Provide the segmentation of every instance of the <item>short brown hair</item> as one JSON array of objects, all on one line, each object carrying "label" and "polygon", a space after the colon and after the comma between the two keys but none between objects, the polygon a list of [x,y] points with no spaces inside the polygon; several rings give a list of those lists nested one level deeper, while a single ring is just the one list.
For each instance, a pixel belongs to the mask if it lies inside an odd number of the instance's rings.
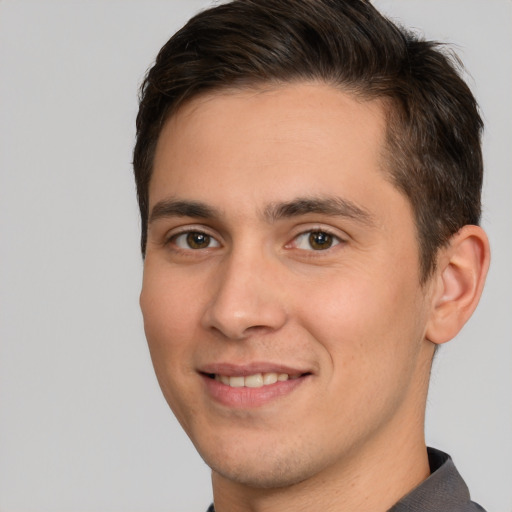
[{"label": "short brown hair", "polygon": [[386,157],[390,180],[410,199],[414,213],[418,234],[422,280],[426,280],[434,269],[437,250],[464,225],[479,223],[483,167],[481,149],[482,123],[475,98],[458,72],[459,61],[446,53],[441,44],[425,40],[393,23],[382,15],[367,0],[235,0],[204,11],[195,16],[163,46],[142,84],[133,162],[142,224],[141,248],[144,256],[147,238],[148,192],[156,144],[164,123],[185,102],[203,93],[230,88],[249,88],[264,84],[283,84],[300,81],[321,81],[368,100],[382,98],[389,107]]}]

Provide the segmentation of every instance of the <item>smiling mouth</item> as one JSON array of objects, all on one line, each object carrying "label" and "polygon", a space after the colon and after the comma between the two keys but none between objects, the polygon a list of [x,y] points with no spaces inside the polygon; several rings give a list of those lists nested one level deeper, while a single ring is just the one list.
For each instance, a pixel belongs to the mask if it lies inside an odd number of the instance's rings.
[{"label": "smiling mouth", "polygon": [[241,376],[230,376],[218,374],[207,374],[208,377],[227,386],[235,388],[240,388],[244,387],[251,388],[258,388],[271,385],[277,382],[284,382],[290,380],[295,380],[310,374],[307,373],[303,374],[297,374],[277,373],[271,372],[269,373],[256,373],[251,375]]}]

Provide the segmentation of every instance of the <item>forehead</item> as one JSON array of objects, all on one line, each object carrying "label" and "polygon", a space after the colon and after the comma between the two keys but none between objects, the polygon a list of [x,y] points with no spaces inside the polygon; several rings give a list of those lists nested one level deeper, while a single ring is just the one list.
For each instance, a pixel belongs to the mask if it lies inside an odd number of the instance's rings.
[{"label": "forehead", "polygon": [[[211,195],[224,193],[244,182],[253,181],[257,188],[268,194],[271,190],[264,190],[265,179],[278,188],[281,182],[292,195],[294,189],[306,186],[318,188],[317,193],[324,193],[323,187],[334,180],[342,188],[344,182],[356,180],[361,184],[385,179],[385,173],[381,171],[386,128],[384,106],[379,100],[363,101],[350,94],[328,85],[315,83],[301,83],[268,88],[219,92],[198,97],[185,104],[167,122],[162,131],[156,148],[153,175],[150,186],[150,203],[160,200],[164,188],[176,190],[188,183],[198,193],[202,190]],[[217,186],[211,189],[212,179]],[[206,181],[211,187],[205,191]]]}]

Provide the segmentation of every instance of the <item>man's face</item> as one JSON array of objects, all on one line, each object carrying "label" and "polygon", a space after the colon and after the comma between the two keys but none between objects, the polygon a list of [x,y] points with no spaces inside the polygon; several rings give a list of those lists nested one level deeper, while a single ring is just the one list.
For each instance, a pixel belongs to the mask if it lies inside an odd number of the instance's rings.
[{"label": "man's face", "polygon": [[218,93],[192,100],[166,123],[158,143],[150,189],[150,217],[141,304],[146,333],[156,373],[166,399],[203,458],[219,477],[266,488],[287,485],[371,458],[393,450],[409,436],[422,435],[424,403],[433,345],[423,339],[430,311],[429,287],[420,285],[418,245],[411,207],[405,197],[387,180],[382,156],[385,133],[384,109],[379,102],[359,102],[346,93],[322,84],[295,84],[267,90]]}]

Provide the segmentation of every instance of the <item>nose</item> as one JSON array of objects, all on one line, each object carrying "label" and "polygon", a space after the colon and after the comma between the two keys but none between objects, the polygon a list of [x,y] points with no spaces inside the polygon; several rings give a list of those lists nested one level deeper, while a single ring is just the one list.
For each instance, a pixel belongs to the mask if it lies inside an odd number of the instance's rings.
[{"label": "nose", "polygon": [[250,257],[232,254],[228,260],[224,261],[219,271],[214,277],[214,283],[212,297],[205,309],[202,320],[203,327],[209,330],[217,331],[227,338],[235,340],[241,340],[255,334],[262,334],[279,330],[287,322],[287,310],[284,298],[282,282],[282,269],[276,268],[277,264],[261,255]]}]

